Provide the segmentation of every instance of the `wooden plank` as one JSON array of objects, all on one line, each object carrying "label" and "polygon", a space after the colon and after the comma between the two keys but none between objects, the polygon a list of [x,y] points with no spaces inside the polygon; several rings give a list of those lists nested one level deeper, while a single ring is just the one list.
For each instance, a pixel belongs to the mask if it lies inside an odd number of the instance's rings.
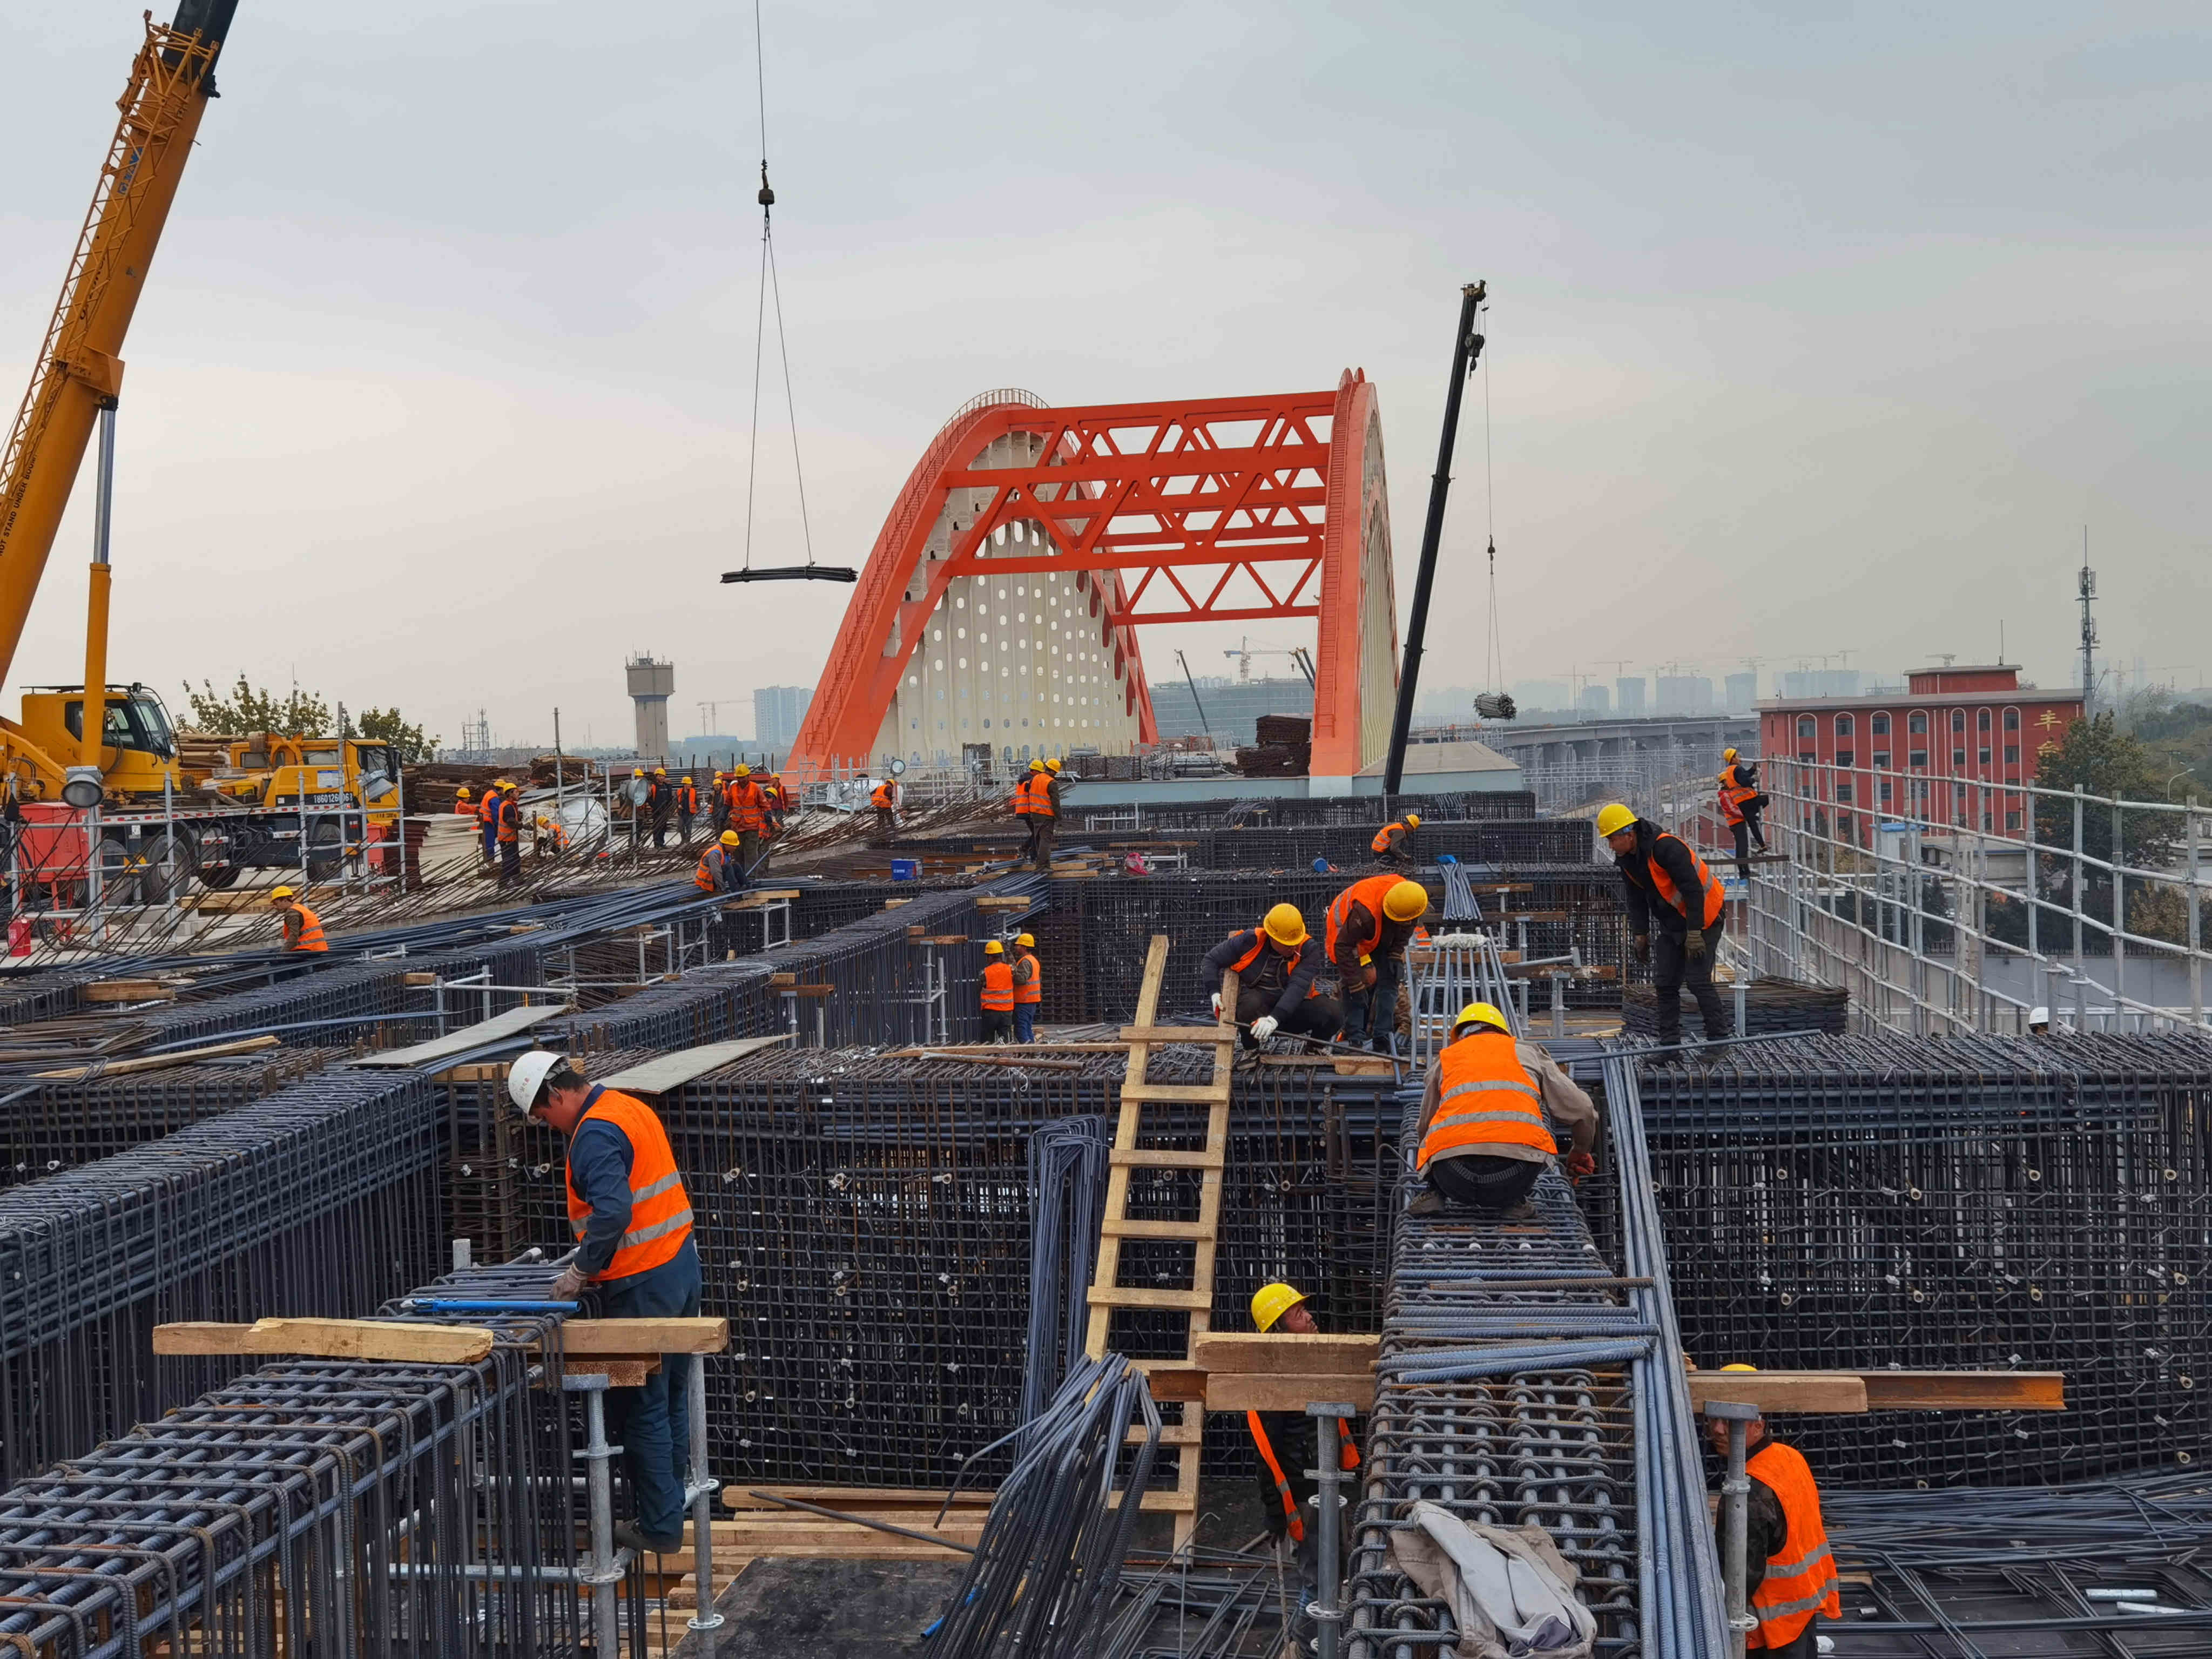
[{"label": "wooden plank", "polygon": [[1199,1151],[1166,1151],[1141,1148],[1116,1148],[1109,1150],[1109,1168],[1176,1168],[1218,1170],[1224,1166],[1224,1156],[1218,1147]]},{"label": "wooden plank", "polygon": [[1216,1231],[1215,1225],[1203,1219],[1189,1220],[1157,1220],[1106,1218],[1101,1222],[1102,1237],[1188,1240],[1212,1234]]},{"label": "wooden plank", "polygon": [[1279,1333],[1207,1333],[1192,1340],[1191,1363],[1212,1373],[1362,1376],[1370,1373],[1379,1351],[1380,1335],[1370,1334],[1302,1334]]},{"label": "wooden plank", "polygon": [[950,1062],[1014,1067],[1076,1071],[1083,1069],[1085,1062],[1079,1060],[1051,1058],[1042,1055],[1024,1056],[975,1051],[921,1050],[913,1057]]},{"label": "wooden plank", "polygon": [[471,1364],[489,1355],[495,1340],[493,1331],[479,1327],[370,1321],[270,1318],[246,1326],[186,1323],[156,1326],[152,1337],[156,1354],[293,1354],[329,1358],[439,1364]]},{"label": "wooden plank", "polygon": [[1346,1401],[1362,1413],[1372,1408],[1376,1382],[1371,1371],[1355,1376],[1339,1374],[1215,1374],[1209,1376],[1204,1400],[1208,1411],[1301,1412],[1311,1402]]},{"label": "wooden plank", "polygon": [[[571,1360],[590,1358],[633,1358],[642,1355],[719,1353],[729,1346],[726,1317],[673,1317],[569,1321],[562,1328],[562,1352]],[[474,1327],[383,1322],[264,1320],[253,1325],[185,1322],[156,1326],[152,1337],[156,1354],[225,1355],[264,1352],[320,1352],[321,1349],[270,1346],[270,1341],[304,1334],[313,1327],[365,1327],[375,1333],[404,1332],[434,1335],[459,1331],[468,1334],[472,1347],[476,1338],[489,1339],[491,1332]],[[275,1327],[278,1337],[253,1334]],[[340,1352],[325,1357],[356,1357]]]},{"label": "wooden plank", "polygon": [[[764,1493],[858,1511],[887,1506],[926,1508],[933,1512],[945,1500],[945,1492],[935,1489],[892,1488],[833,1485],[763,1486],[757,1489]],[[725,1506],[734,1510],[758,1510],[773,1514],[790,1513],[752,1497],[744,1487],[730,1487],[724,1492]],[[994,1489],[963,1489],[952,1499],[956,1512],[962,1505],[988,1507],[996,1496]],[[718,1529],[726,1523],[715,1522]]]},{"label": "wooden plank", "polygon": [[1887,1370],[1876,1370],[1858,1373],[1865,1389],[1869,1410],[2065,1410],[2063,1372]]},{"label": "wooden plank", "polygon": [[40,1072],[33,1075],[41,1079],[85,1080],[95,1073],[103,1078],[155,1072],[204,1060],[255,1052],[279,1045],[281,1039],[272,1035],[264,1035],[161,1054],[102,1061],[99,1066]]},{"label": "wooden plank", "polygon": [[1851,1414],[1863,1413],[1868,1408],[1869,1394],[1857,1373],[1771,1371],[1735,1372],[1698,1370],[1687,1373],[1692,1411],[1712,1401],[1750,1404],[1763,1411]]},{"label": "wooden plank", "polygon": [[409,988],[429,987],[437,984],[440,976],[435,972],[417,970],[405,973],[402,975],[403,985]]},{"label": "wooden plank", "polygon": [[436,1062],[522,1033],[542,1023],[574,1012],[554,991],[546,993],[557,1000],[547,1004],[511,1009],[439,1038],[399,1049],[357,1056],[347,1063],[358,1066],[408,1068],[430,1066]]},{"label": "wooden plank", "polygon": [[1025,910],[1030,907],[1032,900],[1027,896],[978,895],[973,901],[979,909]]},{"label": "wooden plank", "polygon": [[1087,1293],[1091,1307],[1179,1310],[1210,1309],[1212,1298],[1210,1289],[1164,1289],[1093,1285]]},{"label": "wooden plank", "polygon": [[660,1369],[662,1362],[659,1356],[582,1357],[573,1359],[563,1358],[563,1371],[568,1376],[604,1375],[610,1388],[641,1388],[649,1376]]},{"label": "wooden plank", "polygon": [[1173,1085],[1143,1082],[1124,1082],[1121,1091],[1122,1100],[1158,1103],[1188,1103],[1212,1104],[1228,1098],[1229,1085],[1225,1081],[1200,1085]]},{"label": "wooden plank", "polygon": [[726,913],[763,908],[769,905],[795,899],[801,896],[801,889],[753,890],[743,896],[721,907]]},{"label": "wooden plank", "polygon": [[723,1352],[729,1343],[728,1320],[714,1316],[692,1317],[669,1316],[636,1318],[568,1321],[562,1327],[562,1350],[568,1355],[702,1354]]},{"label": "wooden plank", "polygon": [[[1171,1424],[1164,1421],[1156,1443],[1162,1445],[1187,1446],[1203,1445],[1204,1425]],[[1146,1440],[1146,1431],[1139,1427],[1132,1427],[1125,1431],[1125,1445],[1143,1445]]]},{"label": "wooden plank", "polygon": [[207,1322],[179,1322],[156,1325],[152,1333],[152,1352],[156,1354],[200,1356],[235,1355],[250,1352],[243,1346],[249,1324]]},{"label": "wooden plank", "polygon": [[129,1003],[152,1000],[173,1000],[176,995],[176,986],[152,979],[118,979],[89,983],[80,988],[80,999],[86,1002],[100,1004]]},{"label": "wooden plank", "polygon": [[660,1094],[767,1048],[795,1041],[796,1034],[787,1032],[773,1036],[743,1038],[672,1051],[595,1081],[605,1086],[629,1092]]},{"label": "wooden plank", "polygon": [[1237,1034],[1235,1027],[1225,1024],[1216,1026],[1164,1027],[1124,1027],[1118,1034],[1122,1043],[1196,1043],[1234,1042]]}]

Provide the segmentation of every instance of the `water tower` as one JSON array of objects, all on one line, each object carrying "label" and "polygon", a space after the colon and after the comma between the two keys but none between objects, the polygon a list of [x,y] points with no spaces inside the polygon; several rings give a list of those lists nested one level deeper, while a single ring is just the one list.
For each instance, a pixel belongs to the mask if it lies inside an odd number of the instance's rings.
[{"label": "water tower", "polygon": [[635,705],[635,750],[641,760],[664,761],[669,752],[668,704],[673,690],[673,664],[655,659],[648,652],[629,659],[626,665],[628,690]]}]

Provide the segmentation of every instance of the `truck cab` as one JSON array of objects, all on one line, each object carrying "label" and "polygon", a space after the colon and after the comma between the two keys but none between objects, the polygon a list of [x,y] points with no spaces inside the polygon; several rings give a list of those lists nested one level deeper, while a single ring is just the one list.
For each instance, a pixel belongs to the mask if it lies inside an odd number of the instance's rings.
[{"label": "truck cab", "polygon": [[[110,795],[161,798],[166,780],[174,792],[187,787],[176,768],[177,740],[166,707],[157,692],[142,684],[110,685],[105,711],[100,763]],[[59,767],[74,763],[82,740],[86,698],[81,684],[27,689],[23,696],[20,734]]]}]

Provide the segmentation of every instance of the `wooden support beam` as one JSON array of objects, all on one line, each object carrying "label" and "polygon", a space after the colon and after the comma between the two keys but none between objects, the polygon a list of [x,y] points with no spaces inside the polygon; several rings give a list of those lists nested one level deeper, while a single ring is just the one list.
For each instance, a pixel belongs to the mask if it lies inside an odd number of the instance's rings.
[{"label": "wooden support beam", "polygon": [[173,984],[153,979],[118,979],[92,982],[80,988],[80,997],[83,1001],[98,1004],[132,1003],[151,1000],[174,1000],[177,988]]},{"label": "wooden support beam", "polygon": [[1224,1024],[1214,1026],[1167,1027],[1124,1027],[1119,1032],[1121,1043],[1208,1043],[1236,1041],[1237,1034],[1234,1026]]},{"label": "wooden support beam", "polygon": [[1379,1350],[1381,1336],[1370,1334],[1207,1333],[1193,1337],[1191,1359],[1194,1364],[1211,1373],[1268,1374],[1355,1377],[1370,1374]]},{"label": "wooden support beam", "polygon": [[1371,1370],[1354,1376],[1334,1373],[1311,1375],[1289,1373],[1209,1375],[1204,1399],[1208,1411],[1243,1412],[1250,1410],[1302,1412],[1307,1405],[1319,1401],[1347,1401],[1362,1413],[1372,1408],[1376,1382]]},{"label": "wooden support beam", "polygon": [[1860,1372],[1871,1410],[1954,1410],[2057,1411],[2065,1409],[2063,1372],[1886,1370]]},{"label": "wooden support beam", "polygon": [[489,1356],[495,1340],[493,1331],[478,1327],[369,1321],[269,1318],[247,1325],[183,1323],[156,1326],[152,1337],[155,1354],[301,1355],[327,1358],[429,1364],[471,1364]]},{"label": "wooden support beam", "polygon": [[280,1039],[271,1034],[219,1042],[195,1048],[121,1060],[107,1060],[93,1066],[39,1072],[33,1074],[37,1079],[68,1081],[83,1081],[96,1073],[102,1078],[143,1073],[190,1064],[194,1061],[256,1052],[278,1046]]},{"label": "wooden support beam", "polygon": [[655,1317],[568,1321],[562,1328],[562,1349],[566,1355],[631,1355],[641,1353],[714,1353],[724,1351],[729,1344],[728,1320],[718,1316],[686,1317]]},{"label": "wooden support beam", "polygon": [[563,1358],[563,1370],[568,1376],[604,1375],[610,1388],[642,1388],[647,1377],[661,1368],[661,1358],[655,1355]]},{"label": "wooden support beam", "polygon": [[1868,1392],[1856,1373],[1780,1371],[1734,1372],[1698,1370],[1688,1373],[1691,1403],[1694,1413],[1711,1401],[1754,1405],[1762,1412],[1843,1414],[1863,1414],[1868,1408]]}]

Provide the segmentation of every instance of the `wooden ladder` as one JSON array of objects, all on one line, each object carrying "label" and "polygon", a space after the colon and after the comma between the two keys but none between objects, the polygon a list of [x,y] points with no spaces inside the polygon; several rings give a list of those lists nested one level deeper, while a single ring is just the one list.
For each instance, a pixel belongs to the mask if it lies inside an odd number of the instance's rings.
[{"label": "wooden ladder", "polygon": [[[1173,1511],[1176,1547],[1188,1543],[1195,1528],[1199,1504],[1199,1473],[1205,1420],[1204,1376],[1191,1362],[1191,1339],[1211,1328],[1217,1237],[1237,1033],[1232,1024],[1169,1030],[1156,1024],[1170,940],[1164,934],[1152,937],[1133,1026],[1122,1033],[1129,1047],[1093,1285],[1090,1287],[1086,1354],[1096,1359],[1108,1352],[1109,1326],[1115,1309],[1182,1313],[1187,1320],[1182,1356],[1133,1362],[1146,1372],[1157,1400],[1182,1402],[1179,1423],[1164,1411],[1161,1444],[1174,1450],[1178,1474],[1175,1488],[1146,1491],[1139,1502],[1144,1510]],[[1188,1170],[1200,1171],[1198,1214],[1189,1219],[1131,1219],[1127,1213],[1132,1170]],[[1189,1289],[1130,1288],[1119,1283],[1123,1239],[1188,1241],[1194,1246]],[[1146,1076],[1152,1048],[1169,1041],[1214,1043],[1212,1081],[1202,1085],[1152,1084]],[[1209,1109],[1203,1150],[1164,1150],[1139,1144],[1165,1132],[1145,1126],[1145,1109],[1149,1104],[1205,1105]],[[1227,982],[1224,1006],[1234,1009],[1234,975]],[[1141,1441],[1142,1431],[1131,1430],[1131,1441]]]}]

